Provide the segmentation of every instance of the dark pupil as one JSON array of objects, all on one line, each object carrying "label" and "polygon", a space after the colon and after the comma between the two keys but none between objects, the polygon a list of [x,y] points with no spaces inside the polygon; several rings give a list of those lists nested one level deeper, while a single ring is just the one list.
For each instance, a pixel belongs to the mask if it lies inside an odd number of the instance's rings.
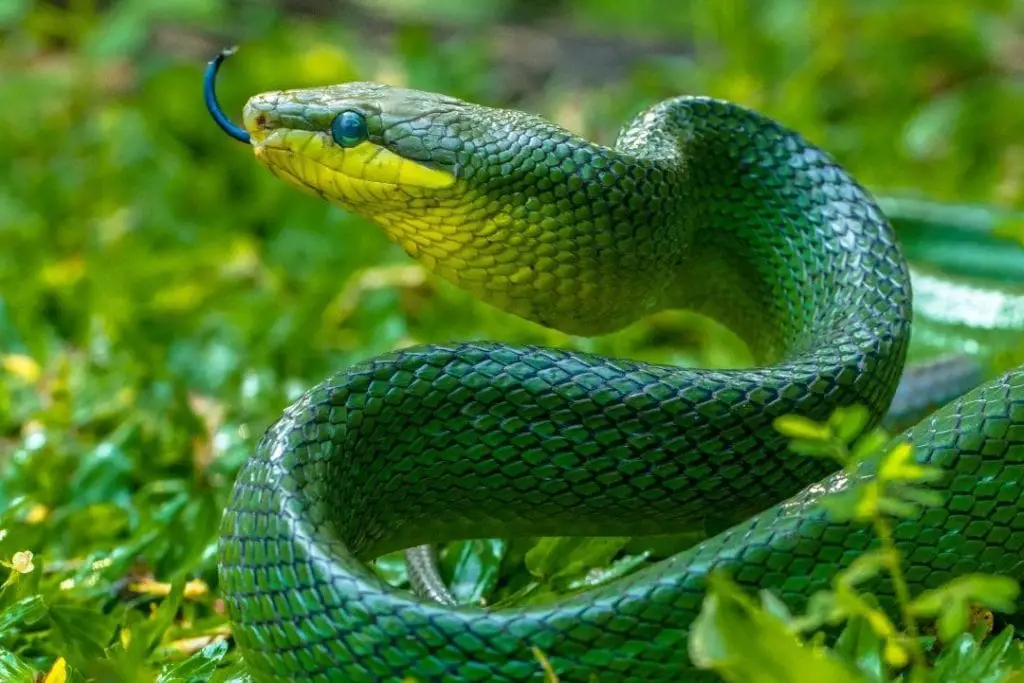
[{"label": "dark pupil", "polygon": [[357,112],[347,111],[338,115],[332,123],[331,130],[333,139],[339,144],[345,146],[352,146],[360,142],[366,138],[366,123],[364,117]]}]

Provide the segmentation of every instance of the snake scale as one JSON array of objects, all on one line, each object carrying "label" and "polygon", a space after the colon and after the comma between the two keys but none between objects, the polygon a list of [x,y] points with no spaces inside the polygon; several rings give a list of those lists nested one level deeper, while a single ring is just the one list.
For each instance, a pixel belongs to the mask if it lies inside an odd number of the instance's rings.
[{"label": "snake scale", "polygon": [[[335,373],[296,400],[266,433],[238,475],[221,527],[219,580],[238,647],[254,679],[270,681],[542,681],[533,646],[543,651],[562,681],[646,682],[714,679],[688,659],[687,634],[701,606],[707,573],[725,569],[744,587],[771,589],[796,608],[869,545],[869,529],[828,520],[816,502],[852,481],[820,459],[796,456],[771,423],[790,412],[825,421],[836,406],[864,404],[877,425],[894,397],[906,359],[912,319],[911,277],[890,223],[869,194],[827,154],[772,119],[733,103],[704,97],[678,97],[656,104],[625,125],[613,147],[597,145],[533,115],[471,104],[448,96],[367,83],[265,93],[248,100],[242,129],[220,111],[212,86],[224,52],[207,68],[205,98],[223,130],[252,146],[257,159],[279,178],[374,222],[425,267],[498,308],[578,336],[608,333],[664,308],[686,308],[723,322],[748,344],[753,367],[727,370],[689,369],[545,348],[480,342],[410,347]],[[894,531],[912,590],[932,587],[966,571],[1024,575],[1024,371],[1019,367],[962,395],[900,435],[915,443],[919,458],[947,470],[944,505],[897,522]],[[734,526],[679,554],[604,586],[542,606],[491,610],[439,604],[387,586],[364,563],[386,552],[454,539],[515,536],[667,534],[699,527],[707,517],[735,520]]]}]

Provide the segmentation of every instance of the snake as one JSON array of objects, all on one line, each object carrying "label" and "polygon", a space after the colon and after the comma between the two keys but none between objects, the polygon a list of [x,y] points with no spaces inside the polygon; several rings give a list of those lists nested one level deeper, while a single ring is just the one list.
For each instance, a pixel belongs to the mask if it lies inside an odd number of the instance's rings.
[{"label": "snake", "polygon": [[[880,424],[892,404],[907,362],[914,306],[909,266],[892,225],[874,197],[826,152],[776,120],[734,102],[687,94],[652,104],[624,125],[612,145],[595,143],[528,112],[490,107],[441,94],[364,81],[261,93],[247,99],[239,126],[222,112],[213,88],[227,50],[209,62],[204,81],[205,102],[219,128],[250,147],[258,163],[283,182],[368,220],[432,274],[515,316],[583,338],[614,332],[662,309],[685,309],[720,322],[744,340],[753,360],[739,368],[691,368],[547,347],[480,341],[414,345],[355,363],[308,389],[268,428],[239,470],[222,517],[217,576],[236,648],[256,681],[543,681],[539,652],[560,681],[644,682],[718,679],[694,663],[687,642],[713,572],[725,572],[744,588],[770,591],[796,610],[874,542],[869,527],[828,517],[819,502],[861,480],[823,459],[797,455],[774,421],[787,414],[825,422],[837,407],[860,405],[868,410],[864,433]],[[944,470],[934,488],[945,502],[895,520],[893,532],[911,591],[931,589],[956,576],[983,571],[1024,579],[1024,367],[1014,367],[957,395],[892,439],[912,442],[916,459]],[[539,605],[490,608],[448,603],[389,585],[368,564],[385,553],[471,538],[664,535],[700,528],[709,518],[730,522],[693,547],[606,584]]]}]

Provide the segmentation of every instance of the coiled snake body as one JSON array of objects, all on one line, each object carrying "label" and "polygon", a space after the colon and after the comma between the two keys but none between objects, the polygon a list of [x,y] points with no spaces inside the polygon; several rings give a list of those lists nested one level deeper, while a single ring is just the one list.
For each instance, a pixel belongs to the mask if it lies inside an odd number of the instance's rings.
[{"label": "coiled snake body", "polygon": [[[743,585],[771,589],[797,607],[870,543],[868,530],[829,521],[815,504],[826,491],[849,485],[825,461],[793,455],[771,422],[789,412],[824,421],[836,406],[865,404],[875,425],[890,405],[903,369],[911,327],[911,280],[891,228],[872,198],[826,154],[772,120],[731,102],[685,96],[657,104],[623,128],[615,147],[598,146],[534,116],[473,105],[445,96],[362,83],[258,95],[245,105],[245,131],[231,125],[216,107],[212,84],[221,56],[208,70],[207,97],[222,128],[253,145],[257,157],[277,176],[370,219],[432,271],[507,311],[572,334],[611,332],[659,308],[686,307],[723,322],[747,341],[756,367],[724,371],[663,366],[544,348],[475,343],[416,347],[372,359],[330,377],[297,400],[267,433],[240,472],[222,523],[220,578],[236,642],[258,680],[333,681],[541,681],[542,672],[531,647],[540,648],[564,681],[680,681],[700,677],[688,659],[687,638],[711,570],[724,569]],[[968,393],[907,432],[921,458],[948,470],[945,505],[899,523],[896,532],[913,588],[929,587],[969,570],[1024,575],[1024,374],[1018,369]],[[681,554],[603,587],[545,606],[491,611],[431,603],[385,585],[363,562],[388,551],[460,538],[559,535],[647,535],[692,530],[710,516],[738,524]]]}]

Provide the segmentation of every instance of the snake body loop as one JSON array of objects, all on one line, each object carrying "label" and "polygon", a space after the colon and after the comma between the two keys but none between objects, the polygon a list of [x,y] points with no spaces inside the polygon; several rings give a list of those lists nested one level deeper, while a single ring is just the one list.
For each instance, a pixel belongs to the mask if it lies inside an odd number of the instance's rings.
[{"label": "snake body loop", "polygon": [[[663,307],[685,307],[725,322],[748,343],[757,364],[737,371],[689,369],[545,348],[486,343],[419,346],[381,356],[341,371],[308,391],[269,429],[239,474],[221,525],[220,578],[237,645],[255,679],[305,681],[541,681],[534,647],[541,649],[562,681],[698,681],[686,645],[709,571],[724,569],[745,586],[771,589],[797,609],[871,542],[869,530],[828,521],[816,504],[823,494],[851,484],[822,460],[795,456],[771,424],[789,412],[825,421],[836,406],[864,404],[877,425],[892,401],[906,358],[911,325],[911,279],[890,225],[871,197],[827,155],[782,125],[736,104],[703,97],[678,97],[653,106],[626,125],[614,147],[597,146],[534,116],[376,84],[352,84],[255,96],[243,115],[257,157],[278,177],[375,221],[414,258],[478,296],[523,317],[577,334],[608,333]],[[1017,369],[968,393],[906,432],[922,459],[950,470],[945,504],[895,528],[915,590],[969,570],[1024,575],[1024,373]],[[734,520],[736,525],[681,554],[594,590],[542,606],[493,610],[431,603],[388,586],[363,564],[384,552],[461,538],[555,535],[649,535],[692,530],[709,517]],[[365,127],[365,138],[332,138],[332,123],[342,114]]]}]

